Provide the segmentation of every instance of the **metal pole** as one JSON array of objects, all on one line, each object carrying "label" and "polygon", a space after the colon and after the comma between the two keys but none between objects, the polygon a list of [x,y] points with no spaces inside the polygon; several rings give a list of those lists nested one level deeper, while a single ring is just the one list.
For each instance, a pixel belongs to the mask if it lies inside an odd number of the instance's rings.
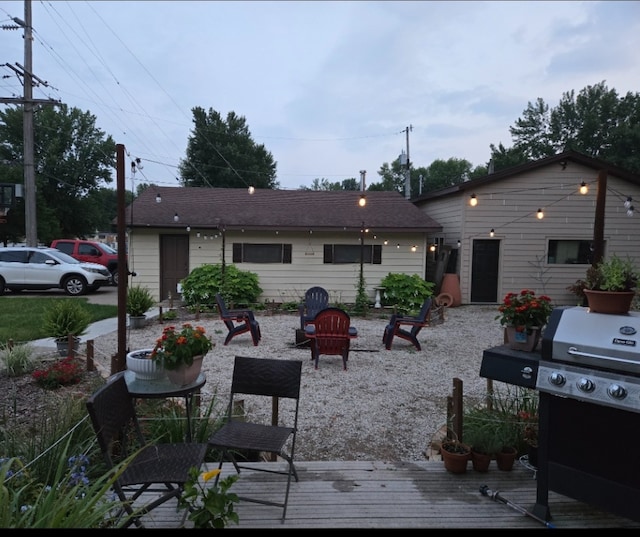
[{"label": "metal pole", "polygon": [[484,496],[488,496],[494,501],[498,501],[508,506],[526,516],[528,516],[541,523],[548,528],[555,528],[555,525],[539,517],[531,512],[516,504],[504,498],[500,495],[499,491],[493,491],[489,489],[487,485],[482,485],[480,488],[480,493]]}]

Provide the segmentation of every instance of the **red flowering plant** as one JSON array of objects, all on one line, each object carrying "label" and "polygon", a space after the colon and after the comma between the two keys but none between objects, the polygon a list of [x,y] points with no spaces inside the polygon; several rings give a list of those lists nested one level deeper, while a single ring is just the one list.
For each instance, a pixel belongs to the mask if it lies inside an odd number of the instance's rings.
[{"label": "red flowering plant", "polygon": [[36,382],[40,386],[47,389],[55,389],[61,386],[76,384],[81,381],[83,372],[83,364],[73,356],[69,356],[61,360],[57,360],[50,366],[44,369],[37,370],[32,373],[32,377]]},{"label": "red flowering plant", "polygon": [[498,308],[499,314],[495,317],[500,320],[500,324],[504,326],[514,326],[518,331],[529,330],[534,327],[543,328],[547,323],[550,315],[553,308],[550,297],[543,295],[536,296],[534,290],[524,289],[518,293],[510,292],[505,295],[503,302]]},{"label": "red flowering plant", "polygon": [[205,329],[201,326],[194,326],[189,323],[184,323],[180,331],[177,331],[175,326],[168,326],[164,328],[162,335],[156,342],[154,349],[149,357],[169,370],[175,370],[181,365],[189,366],[193,364],[193,357],[206,354],[213,347],[214,343],[206,336]]}]

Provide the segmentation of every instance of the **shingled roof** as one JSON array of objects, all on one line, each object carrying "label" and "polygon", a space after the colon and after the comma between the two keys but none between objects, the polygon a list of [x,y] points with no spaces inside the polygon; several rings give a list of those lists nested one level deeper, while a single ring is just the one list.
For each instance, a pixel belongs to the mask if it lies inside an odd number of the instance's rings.
[{"label": "shingled roof", "polygon": [[[192,187],[161,187],[151,186],[143,191],[125,210],[126,227],[165,228],[181,228],[188,226],[206,229],[228,229],[299,231],[326,231],[359,230],[364,222],[368,228],[381,232],[440,232],[442,227],[398,192],[384,191],[365,191],[367,202],[366,207],[358,207],[361,191],[317,191],[256,189],[252,195],[245,189]],[[162,198],[160,203],[155,202],[158,194]],[[179,218],[178,222],[173,221],[176,213]]]}]

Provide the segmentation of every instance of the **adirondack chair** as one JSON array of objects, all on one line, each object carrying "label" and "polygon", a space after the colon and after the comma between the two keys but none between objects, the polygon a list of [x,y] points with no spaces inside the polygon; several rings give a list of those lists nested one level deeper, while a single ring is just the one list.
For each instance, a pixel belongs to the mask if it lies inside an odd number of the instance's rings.
[{"label": "adirondack chair", "polygon": [[324,288],[317,286],[308,289],[305,294],[304,302],[299,305],[298,308],[300,319],[300,329],[304,330],[307,324],[313,320],[318,312],[328,307],[329,297],[328,293]]},{"label": "adirondack chair", "polygon": [[315,369],[318,369],[319,356],[322,354],[327,355],[338,355],[342,356],[343,364],[343,370],[347,371],[347,364],[351,340],[357,337],[357,331],[355,327],[350,326],[350,317],[344,310],[334,307],[330,307],[322,310],[316,315],[312,323],[308,324],[305,329],[305,335],[310,341],[311,354]]},{"label": "adirondack chair", "polygon": [[249,332],[251,335],[254,346],[257,346],[261,338],[260,326],[254,315],[253,311],[249,309],[235,309],[229,310],[226,305],[221,295],[218,292],[215,297],[220,316],[228,330],[228,333],[224,342],[225,347],[235,336]]},{"label": "adirondack chair", "polygon": [[[422,328],[429,325],[429,320],[432,303],[432,298],[428,297],[424,302],[418,315],[414,317],[410,316],[396,314],[392,315],[388,324],[385,328],[382,340],[387,350],[390,350],[394,337],[396,336],[411,342],[419,352],[422,349],[417,337]],[[403,326],[409,327],[411,328],[403,328]]]}]

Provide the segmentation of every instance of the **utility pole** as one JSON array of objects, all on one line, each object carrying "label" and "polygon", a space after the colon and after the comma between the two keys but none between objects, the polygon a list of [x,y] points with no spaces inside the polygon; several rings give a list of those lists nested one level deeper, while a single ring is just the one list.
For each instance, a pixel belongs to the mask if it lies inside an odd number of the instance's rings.
[{"label": "utility pole", "polygon": [[412,125],[405,128],[406,138],[406,158],[405,181],[405,198],[410,200],[411,195],[410,172],[410,166],[409,143],[409,132],[412,131]]},{"label": "utility pole", "polygon": [[11,18],[16,24],[24,29],[24,57],[25,67],[16,64],[18,69],[8,64],[5,64],[19,76],[23,78],[23,99],[7,98],[0,98],[0,103],[15,103],[23,105],[23,158],[25,201],[25,240],[27,246],[37,246],[38,242],[37,232],[36,189],[34,155],[34,137],[33,118],[34,104],[40,103],[51,104],[57,104],[52,100],[33,100],[33,81],[34,77],[40,84],[47,85],[47,83],[34,76],[32,70],[32,19],[31,0],[25,0],[25,21],[15,17]]}]

